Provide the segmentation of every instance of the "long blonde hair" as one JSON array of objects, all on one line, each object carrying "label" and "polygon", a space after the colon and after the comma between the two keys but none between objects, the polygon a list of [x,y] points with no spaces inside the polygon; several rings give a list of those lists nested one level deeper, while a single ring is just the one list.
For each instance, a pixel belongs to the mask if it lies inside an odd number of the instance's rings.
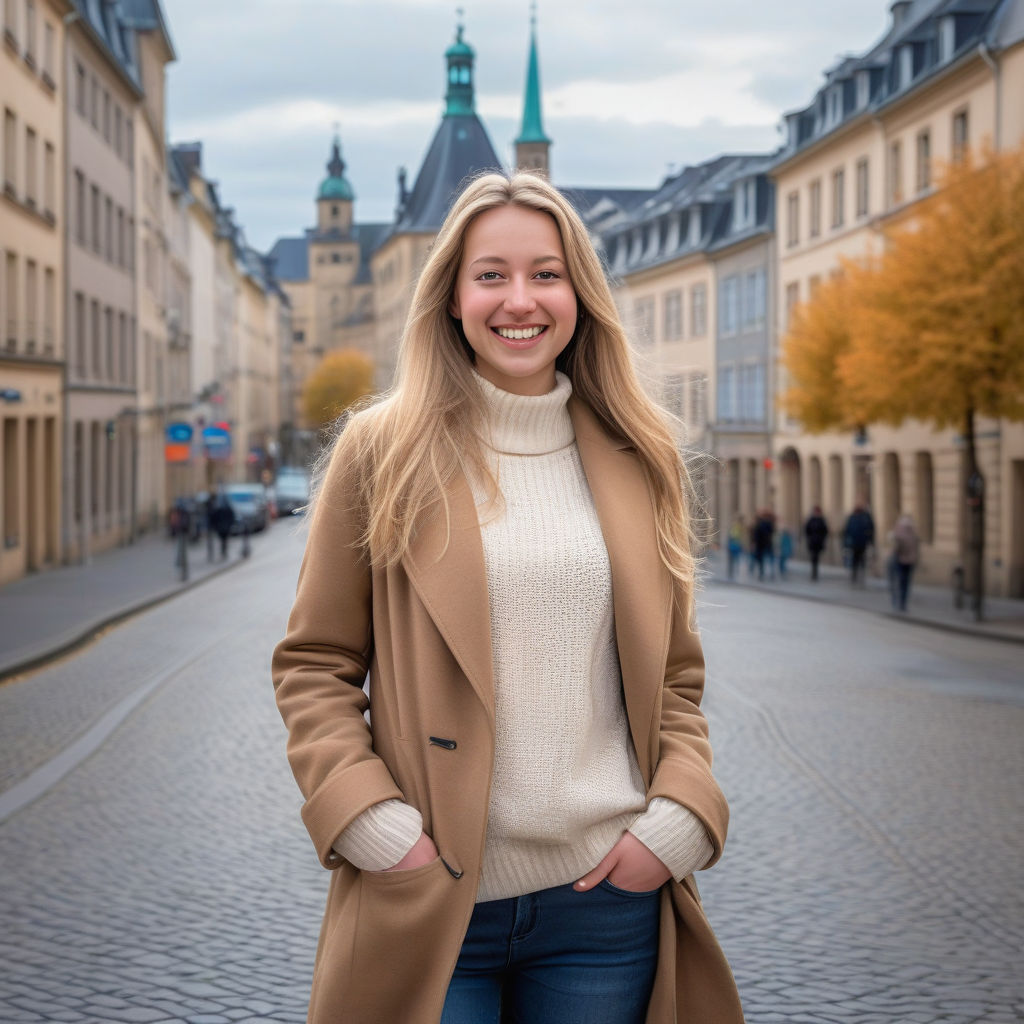
[{"label": "long blonde hair", "polygon": [[574,394],[588,404],[609,434],[634,446],[649,483],[655,511],[660,555],[689,605],[695,576],[691,522],[682,491],[689,488],[686,470],[664,415],[642,390],[631,361],[629,345],[598,256],[578,215],[561,193],[536,174],[520,172],[508,177],[491,172],[472,181],[453,205],[433,245],[418,282],[400,345],[395,383],[386,396],[351,417],[339,441],[346,459],[373,469],[364,475],[365,543],[371,564],[390,567],[404,555],[422,515],[448,513],[445,487],[460,470],[496,486],[487,469],[479,431],[484,418],[483,395],[472,374],[472,353],[449,309],[470,223],[482,212],[505,205],[515,205],[550,214],[559,229],[579,311],[575,333],[555,365],[571,379]]}]

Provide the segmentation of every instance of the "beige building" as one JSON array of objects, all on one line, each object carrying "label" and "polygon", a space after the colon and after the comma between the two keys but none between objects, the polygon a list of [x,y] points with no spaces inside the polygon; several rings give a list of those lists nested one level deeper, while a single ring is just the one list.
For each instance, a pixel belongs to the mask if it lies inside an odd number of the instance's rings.
[{"label": "beige building", "polygon": [[[809,107],[786,115],[787,142],[773,169],[777,207],[777,338],[782,339],[793,307],[811,294],[817,283],[836,270],[840,256],[856,257],[879,243],[878,228],[895,219],[913,216],[915,202],[933,189],[937,162],[955,159],[965,146],[1016,147],[1024,138],[1024,1],[1002,0],[962,8],[899,0],[891,5],[891,26],[879,44],[862,57],[848,58],[835,67]],[[959,433],[911,423],[899,429],[870,425],[862,435],[806,435],[795,422],[780,419],[775,439],[776,474],[772,483],[778,513],[790,522],[804,519],[812,505],[821,504],[837,541],[847,514],[858,499],[869,503],[882,539],[902,511],[913,514],[923,540],[920,577],[944,583],[961,560],[964,529],[964,447]],[[978,426],[980,464],[986,480],[986,580],[991,593],[1024,597],[1024,425],[983,420]],[[838,541],[830,555],[839,558]]]},{"label": "beige building", "polygon": [[170,262],[170,247],[168,234],[169,196],[166,174],[164,87],[166,65],[176,57],[157,2],[135,0],[129,7],[137,54],[138,74],[144,92],[135,119],[134,140],[137,273],[136,284],[137,336],[137,442],[136,461],[137,529],[159,529],[173,496],[169,493],[165,457],[165,431],[169,420],[168,341],[168,310]]},{"label": "beige building", "polygon": [[691,470],[707,519],[702,532],[712,540],[722,519],[751,513],[765,498],[764,459],[768,453],[767,344],[770,214],[770,188],[765,176],[765,156],[725,155],[670,175],[654,193],[637,197],[632,208],[603,223],[600,235],[624,320],[634,341],[639,369],[649,379],[651,390],[681,422],[683,443],[693,454]]},{"label": "beige building", "polygon": [[65,195],[61,172],[65,148],[63,121],[67,92],[65,71],[61,57],[64,45],[63,19],[72,9],[69,3],[56,0],[5,0],[3,7],[3,42],[0,46],[0,70],[3,134],[0,143],[3,189],[0,199],[0,458],[0,585],[60,560],[61,459],[63,426],[64,303],[60,283],[64,276]]},{"label": "beige building", "polygon": [[131,46],[131,30],[115,16],[104,21],[87,8],[68,19],[65,70],[69,87],[66,122],[66,159],[62,166],[67,198],[66,255],[63,288],[67,320],[66,418],[63,475],[64,559],[83,562],[93,554],[133,538],[135,530],[136,293],[135,254],[135,123],[141,97]]}]

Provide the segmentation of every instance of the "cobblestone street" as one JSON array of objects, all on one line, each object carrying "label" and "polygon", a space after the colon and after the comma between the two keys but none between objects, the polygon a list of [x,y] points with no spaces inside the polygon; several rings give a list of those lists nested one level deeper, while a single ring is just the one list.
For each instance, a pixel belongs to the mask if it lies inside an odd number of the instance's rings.
[{"label": "cobblestone street", "polygon": [[[867,612],[712,583],[702,596],[701,619],[709,665],[707,701],[718,776],[733,806],[729,842],[721,864],[700,878],[705,907],[738,977],[748,1021],[839,1024],[1007,1023],[1024,1020],[1024,878],[1019,837],[1024,827],[1024,688],[1017,645],[921,629]],[[304,538],[288,525],[279,523],[250,561],[122,624],[79,653],[0,688],[0,804],[9,816],[0,826],[0,1022],[303,1021],[326,879],[299,819],[299,796],[284,758],[285,737],[268,678],[271,648],[284,629]],[[45,783],[45,768],[95,726],[95,738]],[[44,779],[38,799],[12,799],[32,779]]]}]

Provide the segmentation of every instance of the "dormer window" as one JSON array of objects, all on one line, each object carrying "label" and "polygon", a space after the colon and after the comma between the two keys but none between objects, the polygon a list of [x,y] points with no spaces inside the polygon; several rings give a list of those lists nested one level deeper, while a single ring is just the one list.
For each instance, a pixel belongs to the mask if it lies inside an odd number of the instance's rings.
[{"label": "dormer window", "polygon": [[899,54],[899,88],[907,87],[913,78],[913,48],[909,44],[900,49]]},{"label": "dormer window", "polygon": [[756,184],[754,179],[747,179],[736,184],[734,188],[733,225],[734,230],[742,230],[752,225],[756,219]]},{"label": "dormer window", "polygon": [[842,116],[842,85],[832,86],[827,97],[827,125],[830,126],[834,125],[840,121]]},{"label": "dormer window", "polygon": [[866,70],[862,70],[857,73],[856,78],[856,104],[858,109],[862,109],[867,106],[870,100],[870,73]]},{"label": "dormer window", "polygon": [[699,244],[701,236],[701,212],[700,207],[695,207],[690,210],[689,221],[688,245],[695,246]]},{"label": "dormer window", "polygon": [[946,16],[939,21],[939,62],[944,63],[951,59],[956,47],[956,31],[955,18],[951,16]]}]

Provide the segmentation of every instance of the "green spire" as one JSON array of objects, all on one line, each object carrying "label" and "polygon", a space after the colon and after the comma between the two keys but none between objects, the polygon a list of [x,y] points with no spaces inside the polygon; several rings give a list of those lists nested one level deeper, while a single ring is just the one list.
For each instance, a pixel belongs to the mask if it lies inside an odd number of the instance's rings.
[{"label": "green spire", "polygon": [[355,195],[351,185],[344,176],[345,164],[341,156],[340,147],[340,139],[336,133],[334,140],[331,158],[327,165],[328,175],[321,184],[318,191],[318,199],[330,199],[348,201],[354,201]]},{"label": "green spire", "polygon": [[515,140],[516,144],[535,143],[550,144],[551,140],[545,135],[542,124],[540,79],[536,40],[536,12],[534,4],[531,16],[531,35],[526,82],[522,126],[519,137]]},{"label": "green spire", "polygon": [[[464,28],[460,21],[457,26],[456,40],[446,51],[445,55],[447,63],[447,87],[445,116],[475,114],[473,79],[474,50],[463,40]],[[459,9],[460,18],[463,12]]]}]

